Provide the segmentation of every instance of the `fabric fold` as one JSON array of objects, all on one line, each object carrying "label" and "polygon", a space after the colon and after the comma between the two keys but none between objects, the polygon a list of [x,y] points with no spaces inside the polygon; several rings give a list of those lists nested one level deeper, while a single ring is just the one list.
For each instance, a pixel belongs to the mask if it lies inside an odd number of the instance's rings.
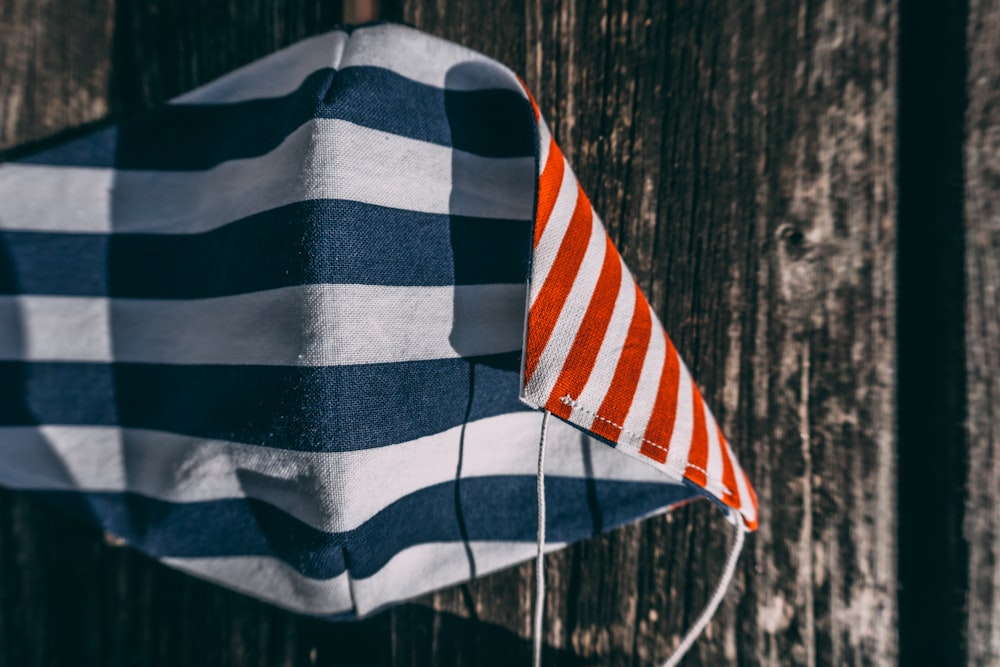
[{"label": "fabric fold", "polygon": [[537,131],[538,178],[521,381],[521,399],[533,408],[542,409],[585,430],[631,456],[650,464],[676,480],[689,482],[740,515],[748,531],[757,528],[757,501],[751,485],[684,363],[614,245],[549,130],[531,93],[524,87],[532,105]]},{"label": "fabric fold", "polygon": [[315,615],[360,616],[412,597],[525,561],[535,549],[534,468],[540,409],[552,412],[546,468],[547,529],[557,548],[707,495],[756,525],[752,489],[683,363],[614,246],[520,80],[509,68],[474,51],[403,26],[383,24],[347,29],[304,40],[146,113],[0,166],[0,483],[54,503],[162,562],[290,609]]}]

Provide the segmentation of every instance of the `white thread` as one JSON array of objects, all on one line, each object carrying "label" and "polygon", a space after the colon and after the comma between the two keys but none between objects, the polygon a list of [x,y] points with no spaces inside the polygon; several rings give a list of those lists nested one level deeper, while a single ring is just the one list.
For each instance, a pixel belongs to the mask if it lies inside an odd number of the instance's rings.
[{"label": "white thread", "polygon": [[535,595],[533,637],[533,667],[541,667],[542,637],[544,614],[545,588],[544,561],[545,533],[545,514],[544,469],[544,458],[548,420],[550,412],[544,411],[542,420],[538,454],[538,464],[536,482],[538,517],[537,540],[537,549],[535,569]]},{"label": "white thread", "polygon": [[[594,412],[583,407],[568,395],[560,399],[562,403],[587,414],[594,418],[614,426],[633,439],[640,441],[664,452],[669,452],[668,448],[655,442],[645,438],[626,429],[621,425],[601,416]],[[707,470],[693,463],[687,462],[684,469],[690,468],[698,471],[707,476],[708,474]],[[726,495],[731,496],[736,495],[720,481],[719,486]]]},{"label": "white thread", "polygon": [[737,519],[735,539],[724,568],[723,573],[717,586],[705,608],[695,623],[688,631],[676,649],[662,667],[676,667],[684,656],[701,634],[714,615],[729,588],[744,543],[746,530]]}]

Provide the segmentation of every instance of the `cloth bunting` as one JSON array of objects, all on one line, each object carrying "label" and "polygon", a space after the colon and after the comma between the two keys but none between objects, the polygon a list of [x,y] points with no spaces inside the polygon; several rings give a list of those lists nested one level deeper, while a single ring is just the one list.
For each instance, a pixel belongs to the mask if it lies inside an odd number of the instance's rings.
[{"label": "cloth bunting", "polygon": [[40,497],[170,566],[292,610],[327,617],[353,617],[532,558],[536,547],[535,469],[542,410],[551,412],[544,475],[549,550],[706,496],[750,531],[758,521],[753,490],[691,376],[615,248],[524,86],[508,68],[480,54],[403,26],[379,24],[309,38],[134,118],[0,165],[0,484]]}]

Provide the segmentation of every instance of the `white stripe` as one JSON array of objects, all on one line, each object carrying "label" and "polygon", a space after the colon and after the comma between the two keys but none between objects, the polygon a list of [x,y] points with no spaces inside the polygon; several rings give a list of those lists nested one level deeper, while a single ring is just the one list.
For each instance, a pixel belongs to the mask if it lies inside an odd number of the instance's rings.
[{"label": "white stripe", "polygon": [[531,281],[531,304],[536,299],[553,265],[575,210],[579,188],[573,172],[563,157],[564,167],[563,178],[553,210],[532,256]]},{"label": "white stripe", "polygon": [[678,357],[680,374],[677,398],[677,410],[666,463],[667,470],[682,478],[686,472],[689,454],[694,430],[693,413],[692,378],[684,362]]},{"label": "white stripe", "polygon": [[747,480],[743,471],[733,451],[727,443],[727,448],[729,452],[730,458],[733,463],[734,475],[739,496],[740,506],[739,510],[749,522],[754,522],[757,518],[757,514],[753,504]]},{"label": "white stripe", "polygon": [[[421,489],[454,480],[461,453],[463,479],[495,475],[533,475],[540,415],[523,411],[467,423],[463,437],[461,426],[411,441],[375,449],[327,453],[290,451],[137,429],[78,426],[0,427],[0,485],[19,489],[121,492],[128,491],[171,502],[190,502],[249,497],[264,500],[316,528],[332,533],[356,529],[390,504]],[[548,472],[549,476],[671,484],[661,473],[619,453],[562,422],[550,422]]]},{"label": "white stripe", "polygon": [[319,615],[332,615],[346,613],[353,610],[349,576],[346,572],[334,578],[320,579],[305,577],[279,558],[260,556],[231,556],[232,557],[184,558],[167,557],[159,560],[165,564],[205,580],[219,584],[294,612]]},{"label": "white stripe", "polygon": [[102,298],[0,296],[0,360],[73,360],[87,362],[109,361],[112,357],[112,350],[109,300]]},{"label": "white stripe", "polygon": [[[535,543],[474,541],[468,543],[468,552],[464,543],[431,543],[412,546],[398,553],[380,570],[370,577],[352,580],[347,572],[330,579],[318,579],[306,577],[278,558],[258,556],[242,556],[203,558],[163,558],[161,562],[198,577],[221,584],[295,612],[319,615],[334,615],[352,611],[362,616],[387,605],[471,579],[468,554],[472,554],[477,576],[493,572],[530,559],[535,549]],[[560,542],[547,545],[547,551],[554,551],[566,546]]]},{"label": "white stripe", "polygon": [[73,232],[193,233],[206,231],[247,216],[287,204],[311,199],[341,199],[412,211],[493,218],[531,220],[535,158],[488,158],[356,125],[339,119],[315,119],[298,128],[271,152],[263,156],[226,162],[204,172],[116,171],[111,169],[14,164],[0,165],[0,229]]},{"label": "white stripe", "polygon": [[539,118],[537,123],[539,159],[538,168],[540,175],[546,166],[552,139],[550,131],[544,118]]},{"label": "white stripe", "polygon": [[662,374],[666,348],[664,331],[651,307],[647,305],[652,323],[650,339],[634,396],[628,413],[623,423],[623,428],[619,442],[639,449],[657,398],[660,378]]},{"label": "white stripe", "polygon": [[0,230],[57,231],[106,233],[112,230],[110,211],[112,207],[112,191],[116,173],[110,169],[59,167],[7,163],[0,165]]},{"label": "white stripe", "polygon": [[0,359],[44,361],[112,361],[177,364],[305,365],[314,366],[345,365],[456,358],[510,352],[521,349],[524,285],[477,285],[416,287],[320,284],[289,287],[247,294],[196,300],[154,300],[37,296],[0,296]]},{"label": "white stripe", "polygon": [[310,74],[325,68],[380,67],[423,84],[454,90],[509,89],[524,94],[515,75],[503,65],[481,54],[404,26],[382,25],[355,30],[350,36],[340,30],[305,39],[234,71],[172,100],[174,104],[230,103],[286,95],[295,91]]},{"label": "white stripe", "polygon": [[351,35],[343,54],[342,67],[361,66],[383,67],[412,80],[432,86],[454,90],[508,89],[525,95],[516,75],[505,66],[480,53],[409,27],[397,25],[379,25],[355,30]]},{"label": "white stripe", "polygon": [[526,395],[540,405],[544,405],[553,389],[571,349],[596,287],[608,245],[606,234],[600,221],[596,215],[592,215],[592,222],[588,244],[572,286],[547,343],[541,353],[535,370],[526,388]]},{"label": "white stripe", "polygon": [[709,409],[706,401],[702,401],[706,424],[707,434],[707,440],[706,485],[706,490],[720,500],[723,498],[723,455],[718,436],[718,430],[714,417]]},{"label": "white stripe", "polygon": [[572,397],[581,408],[574,408],[570,418],[573,423],[587,429],[591,428],[595,412],[599,410],[610,388],[627,336],[636,305],[634,281],[623,261],[621,261],[621,282],[612,314],[593,369],[580,395]]},{"label": "white stripe", "polygon": [[[468,542],[468,552],[464,543],[438,543],[413,546],[397,554],[373,576],[362,579],[354,579],[353,584],[357,614],[366,615],[386,605],[468,580],[472,577],[469,562],[469,551],[471,551],[476,576],[485,575],[528,560],[534,556],[537,548],[535,542],[485,541]],[[548,553],[565,547],[565,543],[550,543],[545,545]]]},{"label": "white stripe", "polygon": [[[293,611],[320,615],[343,613],[353,609],[359,615],[364,616],[387,605],[468,580],[472,575],[468,557],[471,551],[477,577],[532,559],[536,548],[535,542],[473,541],[466,543],[456,542],[419,544],[401,551],[373,576],[351,580],[348,573],[327,580],[308,578],[281,561],[271,557],[249,556],[206,558],[163,558],[164,563],[195,575],[247,593]],[[546,543],[546,551],[551,552],[563,548],[565,543]],[[665,507],[646,516],[653,516],[669,509]]]}]

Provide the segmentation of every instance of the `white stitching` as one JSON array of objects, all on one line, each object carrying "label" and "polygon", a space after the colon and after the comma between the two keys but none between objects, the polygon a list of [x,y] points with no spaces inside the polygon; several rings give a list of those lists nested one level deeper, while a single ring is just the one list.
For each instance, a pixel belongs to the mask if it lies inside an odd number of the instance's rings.
[{"label": "white stitching", "polygon": [[[568,395],[560,399],[562,403],[587,414],[594,418],[609,424],[617,428],[627,435],[634,439],[645,443],[664,452],[669,452],[668,448],[632,432],[626,429],[621,425],[599,415],[595,412],[583,407]],[[691,468],[700,472],[708,477],[708,472],[704,468],[686,461],[685,468]],[[733,497],[736,495],[731,491],[719,480],[719,485],[726,494]]]}]

